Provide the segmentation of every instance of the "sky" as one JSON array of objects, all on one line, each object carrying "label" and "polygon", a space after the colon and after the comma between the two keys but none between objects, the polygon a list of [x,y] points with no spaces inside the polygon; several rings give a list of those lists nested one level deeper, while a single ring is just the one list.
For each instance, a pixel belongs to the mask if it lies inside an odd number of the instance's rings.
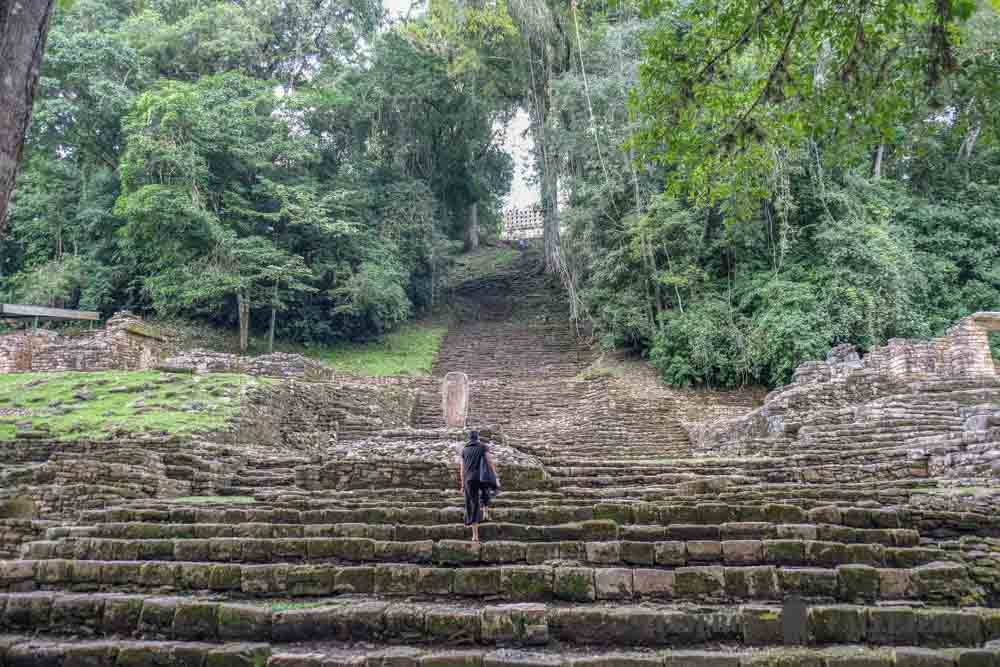
[{"label": "sky", "polygon": [[[506,129],[504,137],[504,150],[513,156],[514,164],[514,177],[511,189],[504,201],[504,208],[529,206],[538,202],[539,198],[536,187],[531,184],[534,174],[531,159],[532,139],[527,133],[529,118],[527,112],[521,109]],[[391,18],[402,18],[410,10],[411,0],[383,0],[383,7]],[[422,7],[414,10],[414,14],[422,13]]]}]

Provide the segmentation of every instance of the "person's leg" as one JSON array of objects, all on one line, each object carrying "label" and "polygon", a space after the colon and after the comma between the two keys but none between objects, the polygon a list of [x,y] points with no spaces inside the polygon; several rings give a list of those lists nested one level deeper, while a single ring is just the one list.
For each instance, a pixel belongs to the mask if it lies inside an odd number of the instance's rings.
[{"label": "person's leg", "polygon": [[472,541],[477,543],[480,542],[479,531],[479,524],[474,522],[471,526],[472,530]]},{"label": "person's leg", "polygon": [[490,491],[489,487],[483,486],[481,490],[482,513],[484,522],[489,520]]}]

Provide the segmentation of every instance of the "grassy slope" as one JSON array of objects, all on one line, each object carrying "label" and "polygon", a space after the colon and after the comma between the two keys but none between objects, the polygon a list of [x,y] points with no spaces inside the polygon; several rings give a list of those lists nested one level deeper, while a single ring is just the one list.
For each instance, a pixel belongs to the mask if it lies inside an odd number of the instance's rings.
[{"label": "grassy slope", "polygon": [[239,410],[241,390],[246,386],[269,381],[242,376],[215,374],[202,376],[162,375],[157,372],[72,372],[68,373],[35,373],[0,375],[0,441],[14,438],[17,423],[31,423],[33,429],[47,428],[53,437],[66,440],[107,439],[117,432],[138,433],[188,434],[218,429]]}]

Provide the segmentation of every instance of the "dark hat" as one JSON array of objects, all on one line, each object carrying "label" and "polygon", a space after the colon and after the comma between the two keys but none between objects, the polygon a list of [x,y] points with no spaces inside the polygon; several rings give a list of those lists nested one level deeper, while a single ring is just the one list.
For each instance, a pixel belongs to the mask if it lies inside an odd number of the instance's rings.
[{"label": "dark hat", "polygon": [[479,441],[479,432],[474,430],[473,430],[469,432],[469,441],[474,443]]}]

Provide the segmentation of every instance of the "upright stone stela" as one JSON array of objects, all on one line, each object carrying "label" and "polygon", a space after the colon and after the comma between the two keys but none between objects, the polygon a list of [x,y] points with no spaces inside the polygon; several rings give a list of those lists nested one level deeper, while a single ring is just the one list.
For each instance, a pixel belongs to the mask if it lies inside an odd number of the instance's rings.
[{"label": "upright stone stela", "polygon": [[449,372],[445,377],[442,386],[442,405],[446,426],[450,428],[465,428],[468,406],[468,396],[469,386],[467,374],[460,372]]}]

